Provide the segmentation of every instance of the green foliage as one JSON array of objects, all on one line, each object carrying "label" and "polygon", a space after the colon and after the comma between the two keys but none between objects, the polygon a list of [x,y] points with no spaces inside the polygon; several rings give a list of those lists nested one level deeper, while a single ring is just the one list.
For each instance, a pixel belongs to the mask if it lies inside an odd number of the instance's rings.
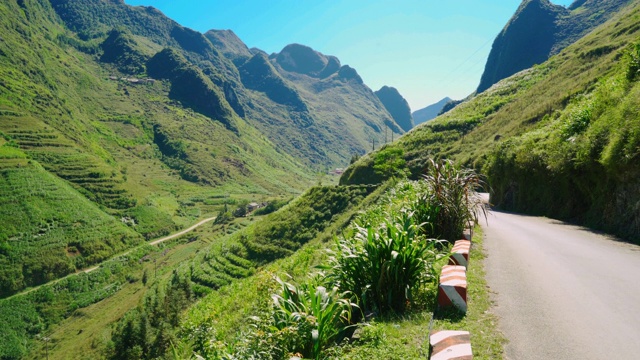
[{"label": "green foliage", "polygon": [[341,186],[337,187],[313,187],[299,199],[293,203],[268,217],[266,221],[262,221],[252,229],[251,237],[245,236],[240,241],[246,247],[249,257],[260,262],[271,261],[290,254],[312,239],[327,226],[340,214],[359,202],[373,191],[374,187],[361,186],[349,187]]},{"label": "green foliage", "polygon": [[[421,199],[431,208],[421,211],[431,219],[433,226],[429,235],[439,239],[445,239],[452,243],[462,238],[465,230],[473,228],[478,223],[480,212],[486,214],[484,204],[477,191],[484,190],[484,183],[480,176],[471,169],[460,169],[455,166],[452,161],[446,160],[437,162],[431,159],[431,165],[424,176],[426,198]],[[434,212],[437,213],[434,218],[430,217]],[[431,209],[439,209],[432,212]]]},{"label": "green foliage", "polygon": [[267,215],[276,211],[290,203],[292,199],[284,199],[282,200],[277,200],[271,201],[264,207],[258,209],[253,212],[253,215]]},{"label": "green foliage", "polygon": [[632,45],[627,53],[629,64],[626,73],[626,77],[628,81],[635,81],[640,74],[640,42]]},{"label": "green foliage", "polygon": [[158,284],[145,298],[143,303],[137,308],[130,311],[117,323],[113,332],[108,357],[112,359],[156,359],[168,353],[172,343],[177,342],[173,329],[178,325],[181,312],[193,301],[193,294],[191,284],[188,277],[175,270],[170,280],[161,291]]},{"label": "green foliage", "polygon": [[116,28],[111,31],[108,36],[101,45],[103,52],[100,60],[107,63],[112,63],[117,67],[119,71],[125,74],[141,74],[146,72],[145,64],[148,59],[138,49],[139,46],[131,34],[124,28]]},{"label": "green foliage", "polygon": [[278,278],[278,282],[282,287],[278,294],[273,295],[274,307],[273,315],[275,327],[280,331],[293,327],[293,332],[302,337],[302,342],[308,348],[300,348],[286,349],[290,352],[300,352],[306,357],[311,357],[317,359],[321,358],[322,350],[341,335],[351,323],[352,311],[357,305],[349,301],[350,294],[346,292],[341,293],[335,287],[329,291],[323,286],[312,281],[299,287],[283,281]]},{"label": "green foliage", "polygon": [[404,154],[403,149],[395,147],[387,147],[376,153],[374,168],[375,172],[384,178],[387,179],[391,177],[403,177],[406,173],[406,167],[405,169],[406,162],[403,156]]},{"label": "green foliage", "polygon": [[142,235],[148,240],[158,238],[169,234],[178,228],[170,216],[154,207],[146,205],[148,206],[138,206],[128,210],[123,214],[127,217],[130,217],[133,221],[133,229]]},{"label": "green foliage", "polygon": [[403,312],[408,302],[413,300],[412,294],[420,286],[433,279],[434,274],[433,263],[437,255],[435,245],[439,242],[419,236],[419,225],[414,223],[413,213],[404,212],[380,224],[373,223],[355,224],[355,235],[337,240],[337,252],[329,259],[328,275],[342,290],[353,292],[364,309],[368,311],[389,312]]},{"label": "green foliage", "polygon": [[22,358],[29,353],[31,342],[36,335],[44,333],[53,325],[70,316],[77,310],[88,306],[112,295],[118,291],[131,271],[140,267],[140,261],[150,250],[145,247],[109,262],[90,273],[81,273],[77,275],[65,278],[53,284],[47,284],[33,291],[23,294],[0,300],[0,358],[13,359]]}]

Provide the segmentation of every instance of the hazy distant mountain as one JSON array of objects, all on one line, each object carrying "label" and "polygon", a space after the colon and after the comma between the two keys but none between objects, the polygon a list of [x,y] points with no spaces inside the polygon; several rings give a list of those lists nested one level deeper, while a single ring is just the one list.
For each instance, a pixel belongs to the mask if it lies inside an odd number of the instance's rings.
[{"label": "hazy distant mountain", "polygon": [[[178,223],[188,223],[204,214],[215,214],[222,203],[209,201],[220,194],[245,193],[265,195],[299,193],[313,183],[316,172],[347,164],[354,154],[361,154],[385,140],[385,126],[399,134],[403,132],[353,68],[342,66],[336,57],[323,55],[304,45],[291,44],[271,58],[258,49],[249,49],[231,30],[213,30],[203,34],[180,25],[152,7],[128,6],[123,0],[0,1],[0,74],[0,189],[1,218],[0,225],[0,298],[95,264],[144,240],[171,232]],[[4,240],[27,245],[9,251]],[[44,190],[32,192],[33,183]]]},{"label": "hazy distant mountain", "polygon": [[488,60],[477,91],[481,93],[500,80],[532,66],[543,62],[588,33],[596,27],[603,23],[624,6],[631,0],[577,0],[568,8],[553,4],[548,0],[524,0],[511,19],[494,41]]},{"label": "hazy distant mountain", "polygon": [[380,100],[399,126],[405,131],[411,130],[414,126],[412,115],[408,103],[404,97],[400,94],[396,88],[384,86],[381,89],[375,92],[376,95]]},{"label": "hazy distant mountain", "polygon": [[426,122],[435,118],[440,112],[446,104],[453,99],[446,97],[438,102],[416,111],[412,113],[413,119],[416,126],[422,123]]}]

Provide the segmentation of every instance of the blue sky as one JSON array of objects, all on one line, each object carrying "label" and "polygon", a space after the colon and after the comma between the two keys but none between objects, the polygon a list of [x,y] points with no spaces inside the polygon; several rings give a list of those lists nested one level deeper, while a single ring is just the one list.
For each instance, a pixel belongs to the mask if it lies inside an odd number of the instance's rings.
[{"label": "blue sky", "polygon": [[[477,86],[493,41],[520,4],[521,0],[300,0],[126,0],[127,4],[157,7],[166,15],[181,24],[201,32],[211,29],[231,29],[250,47],[257,47],[269,53],[278,52],[288,43],[301,43],[325,54],[337,56],[342,62],[355,68],[368,86],[375,90],[385,85],[396,87],[407,100],[414,111],[433,103],[446,96],[459,99],[473,92]],[[553,3],[568,6],[574,0],[552,0]]]}]

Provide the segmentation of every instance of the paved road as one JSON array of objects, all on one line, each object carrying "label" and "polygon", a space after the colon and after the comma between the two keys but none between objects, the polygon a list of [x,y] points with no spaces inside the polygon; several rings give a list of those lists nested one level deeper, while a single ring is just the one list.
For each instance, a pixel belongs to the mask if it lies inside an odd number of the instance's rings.
[{"label": "paved road", "polygon": [[506,350],[507,358],[512,360],[545,359],[561,360],[566,359],[640,359],[640,247],[619,242],[605,236],[596,234],[586,229],[545,218],[531,217],[505,213],[495,212],[489,215],[488,226],[483,224],[488,256],[486,260],[487,280],[496,301],[495,312],[500,319],[500,327],[509,341]]}]

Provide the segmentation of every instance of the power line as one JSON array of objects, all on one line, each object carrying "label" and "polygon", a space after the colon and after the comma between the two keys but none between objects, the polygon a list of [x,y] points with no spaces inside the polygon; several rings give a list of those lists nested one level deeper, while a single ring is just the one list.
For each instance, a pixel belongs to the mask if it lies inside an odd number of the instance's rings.
[{"label": "power line", "polygon": [[442,78],[439,82],[441,84],[445,82],[446,79],[447,81],[449,77],[455,73],[464,65],[470,60],[479,52],[485,48],[492,40],[491,38],[488,40],[468,57],[455,68]]}]

